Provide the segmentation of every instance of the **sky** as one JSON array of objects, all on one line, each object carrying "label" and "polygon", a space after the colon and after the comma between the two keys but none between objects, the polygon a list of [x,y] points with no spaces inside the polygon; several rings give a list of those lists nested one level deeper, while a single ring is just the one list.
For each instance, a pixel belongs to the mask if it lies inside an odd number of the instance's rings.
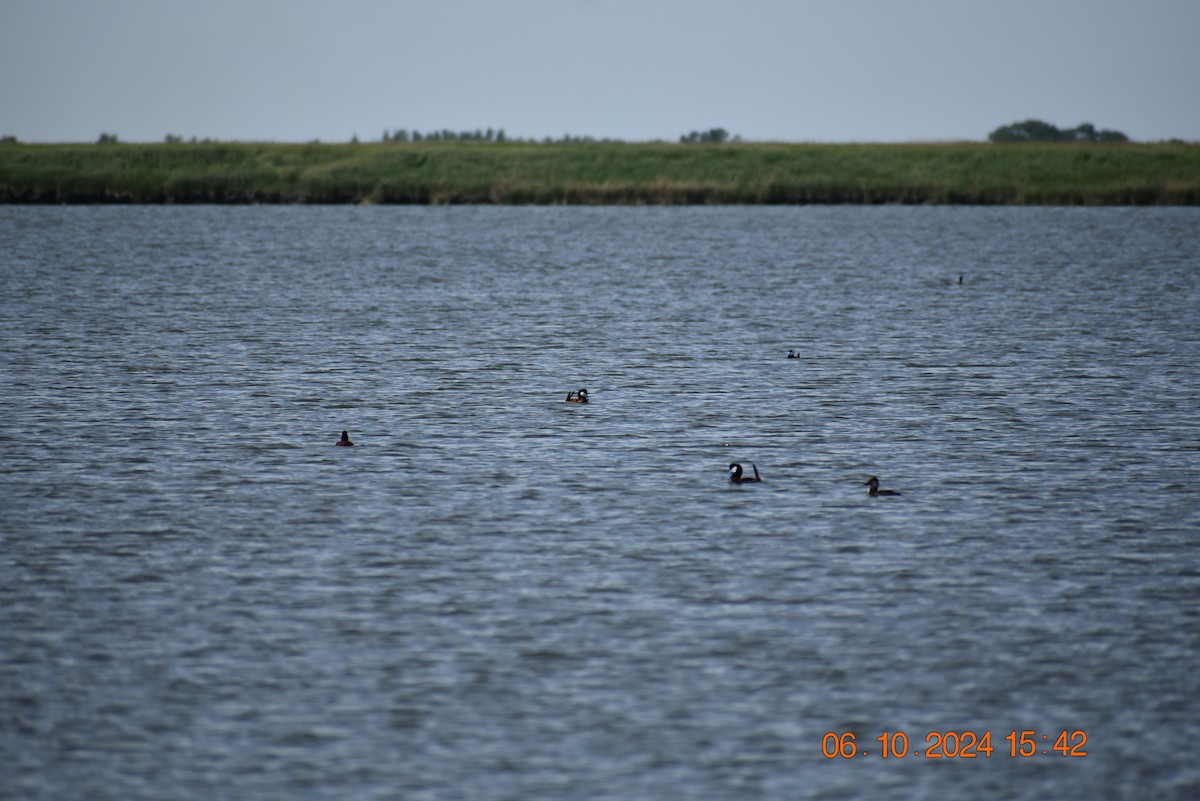
[{"label": "sky", "polygon": [[28,142],[93,142],[104,132],[131,142],[161,141],[167,136],[263,141],[378,141],[385,131],[503,129],[509,138],[584,136],[632,141],[667,140],[718,127],[749,141],[822,142],[902,142],[982,140],[998,126],[1034,118],[1065,128],[1085,122],[1124,133],[1136,141],[1200,138],[1200,0],[420,0],[0,0],[0,134]]}]

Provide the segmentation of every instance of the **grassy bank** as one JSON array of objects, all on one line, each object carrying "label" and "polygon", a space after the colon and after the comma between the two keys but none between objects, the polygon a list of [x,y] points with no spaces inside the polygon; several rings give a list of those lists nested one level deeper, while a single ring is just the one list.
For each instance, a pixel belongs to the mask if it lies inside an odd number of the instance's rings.
[{"label": "grassy bank", "polygon": [[72,145],[0,144],[0,203],[303,203],[698,204],[903,203],[976,204],[1200,204],[1200,144],[1013,144],[968,143],[881,145],[602,143],[507,143],[425,142],[354,144],[201,143]]}]

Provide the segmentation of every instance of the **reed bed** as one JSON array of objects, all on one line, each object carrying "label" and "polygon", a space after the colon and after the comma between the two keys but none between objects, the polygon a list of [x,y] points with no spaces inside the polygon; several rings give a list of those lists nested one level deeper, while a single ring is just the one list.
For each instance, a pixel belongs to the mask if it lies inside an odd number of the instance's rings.
[{"label": "reed bed", "polygon": [[339,203],[480,204],[814,204],[818,203],[905,204],[1194,205],[1200,203],[1200,145],[1185,143],[1130,144],[773,144],[444,142],[345,144],[202,143],[55,145],[0,143],[0,203]]}]

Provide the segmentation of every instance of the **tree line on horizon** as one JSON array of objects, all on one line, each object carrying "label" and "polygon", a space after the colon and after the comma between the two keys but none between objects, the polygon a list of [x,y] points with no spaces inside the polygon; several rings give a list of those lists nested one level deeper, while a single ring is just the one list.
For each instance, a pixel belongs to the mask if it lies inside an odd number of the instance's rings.
[{"label": "tree line on horizon", "polygon": [[475,142],[494,142],[501,143],[508,141],[503,128],[495,129],[490,127],[485,130],[477,129],[473,131],[465,131],[457,132],[447,129],[422,133],[416,130],[410,131],[406,129],[384,130],[381,141],[386,142],[454,141]]},{"label": "tree line on horizon", "polygon": [[[448,129],[423,133],[405,129],[383,130],[382,142],[411,142],[434,141],[470,142],[491,142],[502,143],[508,141],[536,142],[536,139],[512,140],[507,137],[503,128],[496,129],[488,128],[457,132]],[[731,141],[738,142],[742,139],[738,136],[731,136],[726,129],[718,127],[703,131],[692,131],[679,137],[679,142],[689,144],[707,143],[720,144]],[[610,139],[598,139],[588,136],[565,135],[559,138],[547,137],[540,141],[547,144],[556,143],[588,143],[601,142],[606,143],[614,141]]]},{"label": "tree line on horizon", "polygon": [[1049,123],[1035,119],[1030,119],[997,128],[988,135],[989,141],[996,143],[1037,142],[1077,142],[1081,143],[1098,142],[1128,142],[1129,138],[1122,132],[1107,129],[1098,130],[1090,123],[1082,123],[1074,128],[1061,129]]},{"label": "tree line on horizon", "polygon": [[530,138],[524,139],[508,137],[503,128],[487,128],[456,132],[449,129],[431,131],[424,133],[414,130],[410,131],[406,129],[384,130],[381,142],[484,142],[503,143],[507,142],[552,144],[557,143],[610,143],[616,140],[566,134],[556,139],[548,136],[541,140]]},{"label": "tree line on horizon", "polygon": [[[458,131],[447,129],[426,132],[404,129],[384,130],[381,139],[383,143],[434,142],[491,142],[496,143],[515,142],[555,144],[608,143],[620,140],[566,134],[559,138],[547,137],[541,140],[533,139],[510,139],[502,128],[490,128]],[[721,144],[729,141],[740,142],[742,137],[732,136],[723,128],[713,128],[706,131],[692,131],[679,137],[679,142],[688,144],[703,143]],[[103,145],[119,144],[120,140],[117,134],[102,131],[95,143]],[[165,144],[182,144],[188,141],[179,135],[169,133],[164,138]],[[14,136],[2,136],[0,140],[2,144],[16,144],[20,141]],[[201,140],[194,136],[189,141],[193,144],[199,142],[208,144],[217,141],[210,138]],[[356,134],[351,140],[351,144],[358,144],[359,140]]]},{"label": "tree line on horizon", "polygon": [[[707,143],[720,144],[730,141],[730,134],[725,128],[711,128],[707,131],[692,131],[680,137],[680,143],[689,144],[698,144]],[[731,141],[740,142],[742,137],[739,136],[734,136]]]},{"label": "tree line on horizon", "polygon": [[[1122,143],[1132,141],[1123,132],[1107,129],[1098,129],[1091,123],[1082,123],[1076,127],[1061,129],[1054,125],[1038,119],[1030,119],[998,127],[988,134],[987,140],[994,143],[1041,143],[1054,142],[1077,143]],[[606,143],[623,140],[599,139],[589,136],[565,135],[556,139],[548,136],[543,139],[515,139],[507,137],[504,128],[490,128],[460,131],[446,129],[426,132],[404,129],[384,130],[381,141],[385,143],[432,142],[465,142],[571,144]],[[678,142],[682,144],[720,144],[743,141],[740,136],[732,135],[724,128],[717,127],[702,131],[694,130],[680,136]],[[95,144],[117,144],[121,141],[115,133],[102,132]],[[188,140],[176,134],[167,134],[164,139],[165,144],[181,144]],[[14,135],[0,136],[0,144],[18,144],[19,140]],[[211,143],[218,140],[207,138],[200,140],[193,136],[189,142]],[[358,144],[359,140],[356,134],[351,140],[351,144]],[[1176,144],[1182,140],[1172,139]]]}]

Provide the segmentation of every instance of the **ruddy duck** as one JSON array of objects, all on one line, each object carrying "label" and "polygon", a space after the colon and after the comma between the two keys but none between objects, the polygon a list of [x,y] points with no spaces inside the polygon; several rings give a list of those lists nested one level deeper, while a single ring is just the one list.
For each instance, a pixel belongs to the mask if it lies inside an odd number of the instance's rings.
[{"label": "ruddy duck", "polygon": [[872,497],[885,496],[898,496],[902,493],[892,490],[879,490],[879,479],[875,476],[871,476],[864,486],[869,487],[867,494]]},{"label": "ruddy duck", "polygon": [[793,359],[793,358],[797,359],[801,358],[800,354],[794,351],[794,349],[789,349],[788,353],[786,358]]},{"label": "ruddy duck", "polygon": [[743,475],[743,469],[741,463],[731,463],[729,466],[729,479],[730,483],[738,484],[743,483],[761,482],[762,480],[756,466],[753,462],[751,464],[754,471],[754,477],[752,478]]},{"label": "ruddy duck", "polygon": [[586,388],[580,388],[580,390],[568,392],[566,398],[566,402],[573,403],[588,403],[588,392]]},{"label": "ruddy duck", "polygon": [[353,444],[349,439],[347,431],[343,431],[340,440],[335,444],[338,446],[353,446]]}]

